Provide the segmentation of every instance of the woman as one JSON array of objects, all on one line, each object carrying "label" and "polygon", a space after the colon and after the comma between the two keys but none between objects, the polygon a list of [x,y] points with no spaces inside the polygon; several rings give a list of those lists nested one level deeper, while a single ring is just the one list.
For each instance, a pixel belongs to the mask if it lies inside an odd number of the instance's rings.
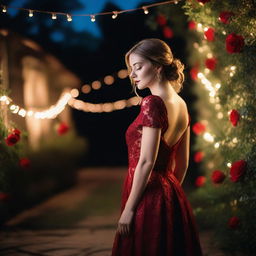
[{"label": "woman", "polygon": [[112,252],[112,256],[202,256],[198,233],[191,207],[181,186],[187,170],[189,161],[190,119],[185,101],[178,95],[184,80],[183,72],[184,66],[179,60],[174,58],[170,48],[166,43],[158,39],[146,39],[141,41],[129,50],[125,57],[130,77],[136,93],[136,87],[141,90],[148,87],[152,94],[142,99],[140,113],[126,131],[126,141],[128,148],[129,167],[123,188],[121,212]]}]

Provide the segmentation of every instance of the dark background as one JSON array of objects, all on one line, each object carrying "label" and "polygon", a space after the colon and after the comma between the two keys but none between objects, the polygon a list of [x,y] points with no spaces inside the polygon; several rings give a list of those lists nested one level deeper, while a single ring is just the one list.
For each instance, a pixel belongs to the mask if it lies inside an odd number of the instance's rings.
[{"label": "dark background", "polygon": [[[165,40],[171,47],[175,57],[180,59],[186,63],[186,58],[185,53],[186,43],[184,38],[180,36],[175,36],[168,40],[164,38],[161,29],[153,30],[145,23],[149,16],[142,14],[137,11],[119,15],[117,19],[113,20],[110,16],[97,16],[97,22],[102,33],[102,38],[97,38],[87,32],[78,32],[73,29],[63,16],[54,21],[42,14],[38,14],[34,15],[33,19],[29,19],[27,14],[21,11],[14,17],[1,13],[0,18],[0,27],[9,29],[20,34],[30,38],[40,44],[45,50],[58,58],[66,67],[77,75],[81,80],[83,85],[100,79],[107,75],[112,74],[121,69],[126,68],[124,58],[125,53],[136,43],[141,40],[146,38],[155,37]],[[72,112],[78,134],[86,137],[89,143],[89,147],[88,154],[82,159],[82,165],[123,165],[127,164],[127,151],[125,139],[125,132],[130,123],[134,120],[139,111],[139,106],[114,111],[109,113],[91,113],[80,111],[73,109]],[[110,102],[122,99],[127,99],[133,96],[132,89],[129,79],[116,79],[115,83],[111,85],[103,85],[100,90],[93,90],[88,94],[80,93],[78,98],[89,102],[96,103]],[[63,12],[68,12],[81,9],[81,4],[77,1],[31,1],[21,7],[48,10],[59,10]],[[53,31],[60,31],[64,34],[64,38],[60,41],[55,41],[52,35]],[[187,103],[192,99],[191,93],[187,90],[183,90],[180,94]],[[118,10],[118,7],[109,2],[101,12]],[[150,93],[148,89],[139,92],[140,96],[145,96]],[[155,15],[157,11],[155,7],[150,10],[150,15]],[[3,4],[11,4],[12,1],[4,1]],[[150,4],[153,1],[144,3],[139,6]],[[183,87],[191,81],[188,78]]]}]

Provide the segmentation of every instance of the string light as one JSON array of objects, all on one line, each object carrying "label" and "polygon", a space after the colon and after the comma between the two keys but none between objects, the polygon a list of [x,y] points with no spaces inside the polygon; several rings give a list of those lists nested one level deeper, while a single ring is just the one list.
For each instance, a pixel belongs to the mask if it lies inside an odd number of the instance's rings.
[{"label": "string light", "polygon": [[91,15],[91,22],[95,22],[96,20],[95,15]]},{"label": "string light", "polygon": [[144,10],[144,14],[148,14],[149,12],[147,8],[148,7],[143,6],[142,9]]},{"label": "string light", "polygon": [[78,97],[79,95],[79,91],[76,89],[72,89],[70,92],[71,96],[74,98]]},{"label": "string light", "polygon": [[229,161],[226,165],[228,165],[226,166],[230,168],[232,165]]},{"label": "string light", "polygon": [[69,14],[67,14],[66,17],[67,17],[67,21],[70,22],[72,21],[72,16]]},{"label": "string light", "polygon": [[[72,99],[71,93],[63,93],[60,98],[55,105],[53,105],[49,108],[43,111],[38,111],[26,110],[22,108],[21,109],[18,105],[12,104],[11,104],[9,108],[12,113],[14,114],[18,114],[19,116],[26,117],[26,116],[31,117],[38,119],[52,119],[62,112],[70,99],[71,97]],[[0,97],[0,101],[6,104],[7,106],[8,104],[13,101],[8,97],[4,95]]]},{"label": "string light", "polygon": [[57,15],[54,13],[52,13],[52,19],[55,20],[57,19]]},{"label": "string light", "polygon": [[220,144],[219,142],[215,143],[214,146],[215,148],[219,148]]},{"label": "string light", "polygon": [[205,132],[203,136],[204,139],[209,142],[213,142],[214,141],[214,137],[210,134],[211,133]]},{"label": "string light", "polygon": [[33,17],[33,10],[29,10],[29,17]]},{"label": "string light", "polygon": [[127,100],[121,100],[114,102],[102,103],[94,104],[75,99],[73,98],[68,101],[68,103],[71,107],[81,111],[97,113],[107,112],[111,112],[116,110],[120,110],[126,107],[129,107],[137,105],[141,99],[140,97],[135,96]]},{"label": "string light", "polygon": [[[118,12],[119,13],[114,13],[117,11],[106,12],[98,13],[93,15],[93,16],[101,15],[112,15],[113,20],[114,19],[118,16],[116,14],[122,13],[131,12],[143,9],[145,14],[147,14],[149,13],[148,8],[150,8],[167,4],[171,4],[172,3],[177,4],[177,3],[182,0],[173,0],[169,1],[165,1],[157,3],[151,4],[141,7],[130,9],[123,10]],[[61,12],[45,11],[34,9],[21,8],[12,6],[8,6],[8,8],[11,8],[16,10],[25,11],[29,12],[30,10],[33,12],[48,14],[52,15],[52,19],[56,19],[55,17],[56,15],[73,16],[92,16],[92,15],[93,14],[70,14]],[[0,5],[2,8],[2,12],[7,12],[7,6],[1,5]],[[68,21],[72,21],[72,18],[68,18],[67,17]]]},{"label": "string light", "polygon": [[113,11],[112,19],[116,19],[118,15],[118,12],[117,11]]},{"label": "string light", "polygon": [[94,81],[92,84],[92,88],[95,90],[97,90],[101,88],[101,82],[99,81]]},{"label": "string light", "polygon": [[114,79],[113,76],[108,75],[108,77],[107,75],[104,79],[104,83],[108,85],[110,85],[114,83]]}]

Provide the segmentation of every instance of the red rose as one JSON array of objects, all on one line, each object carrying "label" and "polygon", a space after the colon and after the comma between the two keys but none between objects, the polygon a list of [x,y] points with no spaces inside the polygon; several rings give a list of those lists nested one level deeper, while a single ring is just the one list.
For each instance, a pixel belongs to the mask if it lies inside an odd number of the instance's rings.
[{"label": "red rose", "polygon": [[197,67],[193,67],[190,71],[190,73],[191,79],[195,81],[196,79],[197,81],[197,75],[199,71]]},{"label": "red rose", "polygon": [[196,23],[193,21],[189,21],[188,26],[189,29],[192,30],[196,29]]},{"label": "red rose", "polygon": [[227,24],[229,23],[229,20],[232,15],[234,15],[234,13],[232,12],[226,11],[224,11],[220,13],[219,18],[219,19],[222,23]]},{"label": "red rose", "polygon": [[208,41],[214,41],[215,33],[214,29],[212,28],[208,28],[204,33],[205,36]]},{"label": "red rose", "polygon": [[210,1],[211,0],[196,0],[199,2],[204,4]]},{"label": "red rose", "polygon": [[29,168],[30,167],[30,163],[31,163],[29,159],[27,158],[21,158],[19,161],[19,163],[20,167],[25,168]]},{"label": "red rose", "polygon": [[19,141],[20,137],[19,135],[13,134],[9,134],[7,138],[5,139],[6,143],[8,146],[12,146],[14,145]]},{"label": "red rose", "polygon": [[244,47],[244,40],[243,36],[237,35],[234,33],[230,33],[226,38],[226,49],[228,53],[237,53],[241,52],[243,47]]},{"label": "red rose", "polygon": [[205,125],[199,122],[196,122],[192,127],[193,132],[197,135],[198,135],[204,132],[206,129]]},{"label": "red rose", "polygon": [[198,187],[200,187],[204,185],[206,181],[206,177],[202,176],[198,176],[195,181],[195,185]]},{"label": "red rose", "polygon": [[229,119],[233,126],[236,126],[238,121],[239,121],[240,117],[239,112],[236,110],[234,109],[230,112]]},{"label": "red rose", "polygon": [[207,58],[205,61],[205,65],[208,69],[213,70],[214,70],[217,62],[216,58]]},{"label": "red rose", "polygon": [[163,33],[164,37],[169,39],[173,37],[173,33],[172,29],[168,26],[164,26],[163,29]]},{"label": "red rose", "polygon": [[166,25],[167,21],[166,17],[164,15],[160,14],[156,17],[156,23],[157,21],[158,25],[162,26]]},{"label": "red rose", "polygon": [[12,133],[18,136],[20,136],[21,132],[21,131],[15,128],[15,129],[12,130]]},{"label": "red rose", "polygon": [[239,160],[233,163],[232,164],[231,168],[230,169],[230,178],[232,182],[237,182],[243,175],[245,173],[247,164],[245,160]]},{"label": "red rose", "polygon": [[195,153],[194,156],[194,161],[198,163],[199,162],[201,162],[204,156],[204,152],[199,151]]},{"label": "red rose", "polygon": [[218,170],[214,170],[216,171],[213,171],[211,178],[213,183],[218,184],[218,183],[222,183],[226,176],[225,175],[222,171]]},{"label": "red rose", "polygon": [[240,223],[240,221],[238,217],[234,216],[235,217],[231,217],[228,222],[228,226],[233,229],[236,228],[237,228],[237,227]]},{"label": "red rose", "polygon": [[64,123],[60,123],[57,129],[57,131],[59,135],[63,135],[63,134],[67,133],[68,129],[69,131],[69,126],[68,125]]},{"label": "red rose", "polygon": [[0,201],[8,201],[10,198],[10,194],[8,193],[0,192]]}]

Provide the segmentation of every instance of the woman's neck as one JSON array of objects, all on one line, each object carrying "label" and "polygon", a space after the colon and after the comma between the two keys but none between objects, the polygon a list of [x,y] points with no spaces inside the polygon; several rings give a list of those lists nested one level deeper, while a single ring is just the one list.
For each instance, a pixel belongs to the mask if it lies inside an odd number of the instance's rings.
[{"label": "woman's neck", "polygon": [[174,96],[176,92],[172,86],[168,81],[164,81],[166,82],[156,83],[149,87],[150,90],[152,95],[157,95],[164,99],[170,99]]}]

